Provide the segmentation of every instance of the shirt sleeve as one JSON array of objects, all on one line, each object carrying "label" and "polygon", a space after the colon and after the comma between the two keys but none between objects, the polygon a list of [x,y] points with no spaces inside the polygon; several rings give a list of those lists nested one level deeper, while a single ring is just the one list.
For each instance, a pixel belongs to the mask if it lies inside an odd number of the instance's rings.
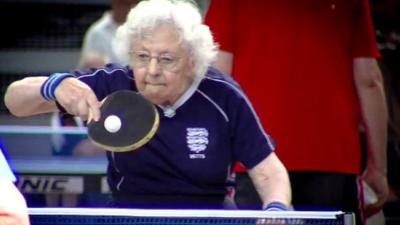
[{"label": "shirt sleeve", "polygon": [[243,164],[247,169],[251,169],[268,156],[275,148],[273,141],[263,128],[260,122],[259,118],[251,104],[243,92],[239,92],[241,95],[235,104],[235,113],[230,115],[232,126],[232,136],[234,153],[235,159]]},{"label": "shirt sleeve", "polygon": [[211,0],[205,19],[205,23],[209,26],[215,40],[218,44],[220,49],[226,51],[233,52],[234,44],[234,32],[233,28],[234,28],[233,22],[234,6],[234,0]]},{"label": "shirt sleeve", "polygon": [[377,45],[375,31],[373,24],[368,0],[360,0],[356,5],[353,13],[354,17],[353,26],[354,29],[352,33],[352,47],[353,45],[352,53],[353,57],[372,57],[376,58],[380,57],[380,54]]},{"label": "shirt sleeve", "polygon": [[1,147],[0,145],[0,179],[7,179],[13,181],[11,182],[15,182],[16,180],[16,178],[9,166],[5,157],[3,154]]}]

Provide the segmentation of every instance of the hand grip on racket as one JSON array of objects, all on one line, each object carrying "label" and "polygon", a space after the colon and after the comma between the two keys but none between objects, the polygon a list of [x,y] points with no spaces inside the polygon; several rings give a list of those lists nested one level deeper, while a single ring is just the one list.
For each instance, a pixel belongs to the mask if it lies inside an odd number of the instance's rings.
[{"label": "hand grip on racket", "polygon": [[97,145],[109,151],[119,152],[132,151],[146,144],[154,135],[158,129],[159,121],[159,116],[157,110],[154,105],[139,94],[135,92],[127,90],[122,90],[113,93],[105,98],[100,108],[101,114],[99,121],[89,121],[88,126],[88,134],[90,139]]}]

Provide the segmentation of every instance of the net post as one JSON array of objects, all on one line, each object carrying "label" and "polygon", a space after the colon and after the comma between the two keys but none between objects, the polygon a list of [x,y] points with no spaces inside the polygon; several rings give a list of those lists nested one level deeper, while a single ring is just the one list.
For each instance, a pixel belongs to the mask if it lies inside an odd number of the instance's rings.
[{"label": "net post", "polygon": [[348,212],[344,214],[344,225],[356,225],[355,218],[354,214],[350,212],[350,213]]}]

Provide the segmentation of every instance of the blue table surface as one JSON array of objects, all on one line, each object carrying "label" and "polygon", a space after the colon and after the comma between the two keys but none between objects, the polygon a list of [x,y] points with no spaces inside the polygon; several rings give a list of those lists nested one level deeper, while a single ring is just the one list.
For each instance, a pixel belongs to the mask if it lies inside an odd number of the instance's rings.
[{"label": "blue table surface", "polygon": [[107,160],[105,156],[87,157],[56,156],[33,156],[32,155],[25,157],[10,157],[9,162],[10,165],[15,172],[21,174],[42,174],[85,175],[102,175],[106,174],[107,164]]}]

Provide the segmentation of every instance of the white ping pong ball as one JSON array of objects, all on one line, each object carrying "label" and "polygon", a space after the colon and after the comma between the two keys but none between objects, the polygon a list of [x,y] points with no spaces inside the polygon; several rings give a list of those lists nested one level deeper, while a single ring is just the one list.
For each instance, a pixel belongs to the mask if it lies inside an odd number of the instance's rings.
[{"label": "white ping pong ball", "polygon": [[122,124],[120,118],[118,116],[114,115],[109,115],[104,121],[104,126],[107,131],[111,133],[115,133],[119,131],[121,127]]}]

